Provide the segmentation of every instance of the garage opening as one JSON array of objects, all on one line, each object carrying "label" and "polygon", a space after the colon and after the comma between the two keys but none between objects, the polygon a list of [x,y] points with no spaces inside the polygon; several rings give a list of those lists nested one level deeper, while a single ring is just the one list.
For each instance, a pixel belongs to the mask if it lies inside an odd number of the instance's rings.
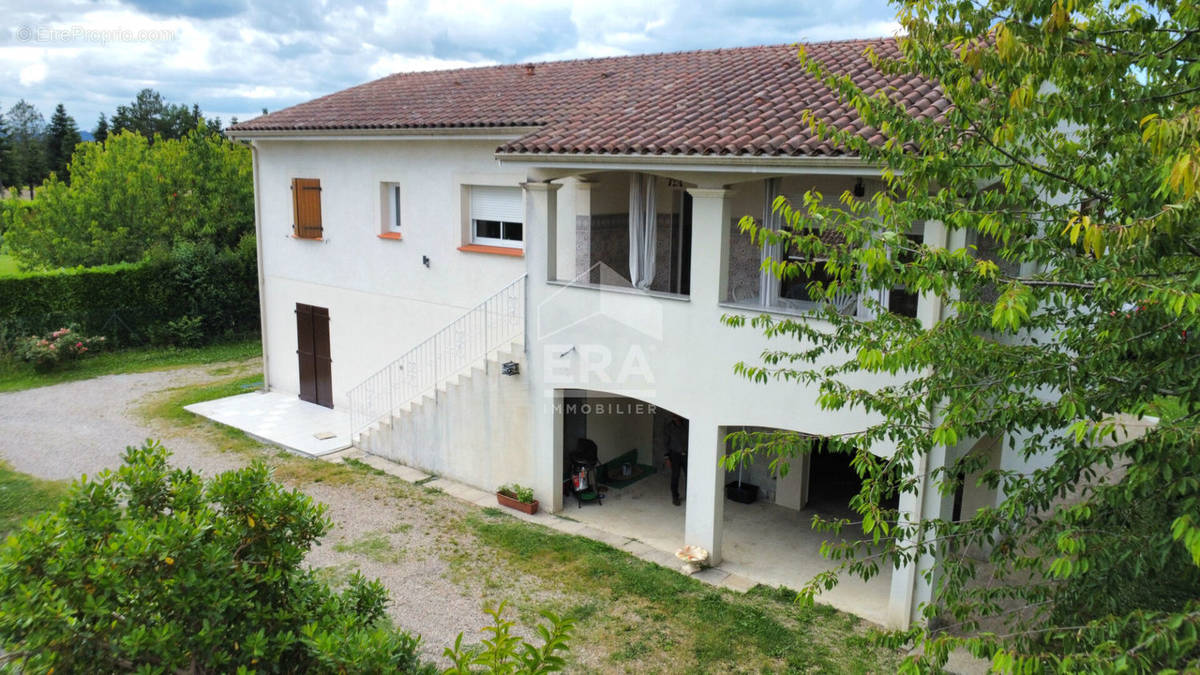
[{"label": "garage opening", "polygon": [[[589,390],[564,390],[559,413],[562,417],[563,514],[599,528],[643,541],[658,548],[673,550],[682,545],[685,514],[683,503],[675,505],[672,493],[672,470],[667,458],[670,436],[687,438],[687,420],[667,410],[638,399]],[[682,498],[686,498],[686,470],[681,464],[677,487]]]}]

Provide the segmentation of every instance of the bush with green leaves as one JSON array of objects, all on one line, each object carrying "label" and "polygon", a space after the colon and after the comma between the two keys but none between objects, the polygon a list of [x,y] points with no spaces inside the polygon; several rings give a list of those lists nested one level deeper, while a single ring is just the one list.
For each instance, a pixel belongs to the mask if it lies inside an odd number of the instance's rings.
[{"label": "bush with green leaves", "polygon": [[21,672],[244,672],[433,672],[417,658],[419,638],[392,628],[384,613],[387,597],[382,584],[354,575],[344,590],[335,591],[302,565],[307,552],[331,527],[324,508],[305,495],[272,482],[270,470],[261,462],[205,480],[189,469],[170,468],[166,448],[150,440],[140,448],[127,448],[121,468],[77,481],[56,510],[27,522],[0,550],[0,662]]},{"label": "bush with green leaves", "polygon": [[105,143],[82,143],[71,158],[69,183],[52,176],[37,191],[36,200],[7,219],[4,243],[24,266],[48,268],[97,265],[140,261],[154,248],[169,249],[181,241],[208,242],[222,249],[234,249],[243,237],[254,232],[253,190],[249,150],[202,126],[182,138],[152,141],[132,131],[111,134]]},{"label": "bush with green leaves", "polygon": [[155,344],[185,347],[196,347],[204,344],[203,317],[185,315],[175,320],[169,321],[161,327],[154,327],[151,331],[151,342]]},{"label": "bush with green leaves", "polygon": [[0,352],[13,348],[16,341],[32,334],[48,332],[66,324],[76,324],[87,333],[104,335],[115,347],[152,343],[188,346],[223,338],[256,333],[259,327],[257,276],[254,236],[247,236],[235,249],[222,249],[209,242],[182,242],[169,251],[156,252],[143,262],[20,274],[0,279]]},{"label": "bush with green leaves", "polygon": [[444,655],[453,665],[444,671],[445,675],[466,675],[473,673],[537,675],[542,673],[559,672],[565,668],[565,661],[559,653],[570,650],[567,643],[574,627],[574,620],[567,617],[560,617],[547,611],[541,613],[548,623],[537,626],[536,630],[543,643],[540,647],[511,634],[513,622],[502,617],[507,604],[503,601],[497,608],[485,608],[485,612],[493,617],[493,625],[483,628],[491,636],[482,641],[482,648],[475,649],[463,645],[463,634],[459,634],[453,647],[444,649]]},{"label": "bush with green leaves", "polygon": [[31,336],[19,342],[17,348],[17,356],[27,362],[31,362],[37,372],[49,372],[61,366],[67,365],[99,349],[106,342],[104,337],[90,337],[69,327],[63,327],[44,336]]}]

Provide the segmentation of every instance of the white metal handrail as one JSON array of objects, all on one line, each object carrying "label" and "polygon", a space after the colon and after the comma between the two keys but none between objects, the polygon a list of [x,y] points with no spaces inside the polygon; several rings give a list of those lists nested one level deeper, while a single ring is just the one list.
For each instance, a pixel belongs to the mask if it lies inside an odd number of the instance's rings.
[{"label": "white metal handrail", "polygon": [[434,390],[442,381],[486,360],[491,352],[510,344],[524,333],[525,275],[523,275],[460,316],[442,329],[366,379],[348,393],[353,436],[371,425],[396,413],[400,407]]}]

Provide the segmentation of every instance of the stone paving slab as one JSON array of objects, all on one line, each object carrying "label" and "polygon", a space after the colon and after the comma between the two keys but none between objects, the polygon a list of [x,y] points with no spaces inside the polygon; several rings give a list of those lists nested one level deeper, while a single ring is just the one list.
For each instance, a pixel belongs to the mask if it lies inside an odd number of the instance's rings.
[{"label": "stone paving slab", "polygon": [[397,463],[375,455],[365,454],[361,458],[362,461],[372,467],[408,482],[413,483],[426,479],[430,476],[423,472],[408,466]]},{"label": "stone paving slab", "polygon": [[558,517],[552,516],[547,523],[547,526],[564,533],[575,535],[579,535],[588,526],[580,522]]},{"label": "stone paving slab", "polygon": [[724,580],[731,576],[731,573],[718,567],[711,567],[703,569],[692,575],[696,579],[714,586],[720,586]]},{"label": "stone paving slab", "polygon": [[482,498],[489,496],[489,493],[477,489],[458,482],[442,478],[438,478],[425,484],[427,487],[440,489],[444,492],[462,500],[470,502],[474,502]]},{"label": "stone paving slab", "polygon": [[577,533],[582,536],[602,542],[614,547],[619,548],[629,541],[628,537],[611,533],[591,527],[586,527]]},{"label": "stone paving slab", "polygon": [[758,584],[754,581],[746,577],[736,574],[729,573],[721,582],[719,586],[741,593],[745,593]]},{"label": "stone paving slab", "polygon": [[670,569],[680,569],[682,563],[673,555],[656,549],[652,549],[642,554],[635,556],[646,561],[651,562]]},{"label": "stone paving slab", "polygon": [[639,556],[655,549],[647,544],[635,539],[630,539],[619,547],[632,555]]},{"label": "stone paving slab", "polygon": [[334,463],[344,463],[346,460],[351,459],[362,461],[364,458],[364,453],[360,450],[354,447],[353,447],[318,457],[323,461]]}]

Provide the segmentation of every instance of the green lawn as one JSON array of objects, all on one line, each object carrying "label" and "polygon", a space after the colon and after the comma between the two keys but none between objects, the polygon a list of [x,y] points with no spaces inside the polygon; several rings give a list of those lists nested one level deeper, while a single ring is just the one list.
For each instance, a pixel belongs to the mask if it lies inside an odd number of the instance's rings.
[{"label": "green lawn", "polygon": [[516,594],[533,583],[568,595],[539,607],[537,601],[516,602],[526,624],[537,620],[531,609],[546,609],[575,618],[579,624],[576,640],[586,640],[607,654],[606,669],[615,672],[710,672],[869,673],[896,672],[900,654],[872,643],[869,626],[857,617],[822,604],[798,605],[794,590],[756,586],[745,594],[719,589],[591,539],[557,532],[518,520],[492,508],[464,517],[461,527],[476,540],[466,555],[450,561],[452,568],[466,564],[472,575],[485,575],[504,594]]},{"label": "green lawn", "polygon": [[[323,489],[353,491],[363,503],[372,504],[393,527],[342,540],[333,535],[325,541],[339,557],[329,574],[355,570],[361,563],[385,567],[423,559],[438,560],[447,567],[446,578],[483,606],[507,600],[521,625],[537,625],[541,609],[572,617],[578,622],[568,672],[710,672],[885,673],[897,670],[902,654],[872,643],[870,624],[825,605],[800,606],[793,591],[759,586],[744,594],[713,587],[601,543],[521,521],[494,507],[479,509],[427,485],[409,484],[354,460],[336,464],[305,459],[263,445],[232,428],[217,424],[183,410],[185,404],[246,392],[258,379],[243,372],[210,384],[165,390],[145,401],[140,413],[147,419],[209,441],[219,448],[268,462],[276,479],[296,489],[319,483]],[[476,643],[481,635],[468,630],[463,642]]]},{"label": "green lawn", "polygon": [[126,349],[100,353],[76,362],[72,367],[45,374],[35,373],[31,365],[14,359],[0,359],[0,392],[28,389],[111,374],[144,372],[186,366],[244,360],[261,355],[261,342],[257,339],[244,341],[224,343],[189,349],[179,348],[149,347]]},{"label": "green lawn", "polygon": [[0,461],[0,540],[26,519],[55,507],[68,488],[66,483],[41,480],[13,470],[7,463]]},{"label": "green lawn", "polygon": [[0,278],[12,276],[19,272],[16,259],[14,257],[7,255],[0,255]]}]

